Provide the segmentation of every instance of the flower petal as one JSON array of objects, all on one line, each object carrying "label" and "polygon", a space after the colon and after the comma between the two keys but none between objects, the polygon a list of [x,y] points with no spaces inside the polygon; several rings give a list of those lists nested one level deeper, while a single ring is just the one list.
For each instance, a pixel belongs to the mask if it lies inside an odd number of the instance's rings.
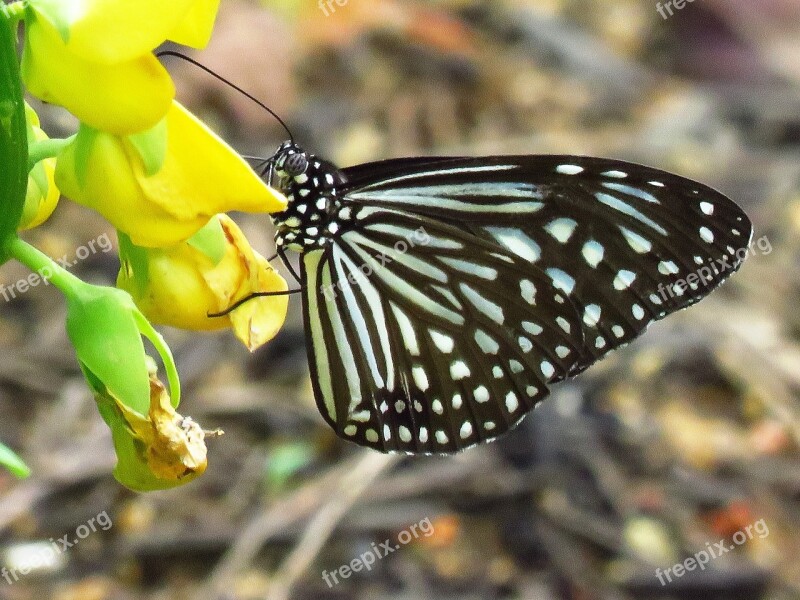
[{"label": "flower petal", "polygon": [[166,156],[161,170],[149,178],[137,168],[137,178],[145,194],[161,204],[161,208],[179,218],[185,218],[189,215],[200,213],[210,216],[218,213],[236,210],[248,212],[274,212],[284,210],[287,201],[284,196],[266,185],[242,158],[227,144],[192,114],[177,102],[173,103],[167,115],[168,144]]},{"label": "flower petal", "polygon": [[42,100],[63,106],[84,122],[98,129],[121,135],[135,133],[154,126],[166,113],[174,96],[175,90],[168,73],[155,57],[149,54],[112,65],[104,65],[80,57],[69,50],[54,27],[44,18],[31,18],[28,23],[22,62],[22,76],[29,91]]},{"label": "flower petal", "polygon": [[[278,332],[284,323],[288,309],[289,295],[285,295],[255,298],[245,303],[230,314],[230,320],[235,334],[240,341],[252,352],[273,338]],[[251,291],[286,291],[288,287],[287,283],[268,263],[263,257],[257,255],[256,260],[260,266],[258,280],[258,285]]]},{"label": "flower petal", "polygon": [[195,0],[185,17],[181,19],[176,27],[167,37],[174,42],[195,48],[203,48],[208,42],[211,35],[220,0]]},{"label": "flower petal", "polygon": [[[64,195],[76,202],[101,213],[112,225],[128,234],[134,243],[141,246],[168,246],[190,237],[207,222],[208,216],[195,214],[179,220],[145,196],[134,173],[134,167],[131,163],[131,154],[136,152],[127,147],[123,139],[116,136],[82,128],[75,140],[60,153],[56,165],[55,182]],[[141,174],[143,167],[137,155],[133,157],[140,163],[136,167]]]},{"label": "flower petal", "polygon": [[164,41],[185,19],[190,9],[195,13],[194,6],[198,0],[138,0],[134,2],[126,0],[30,0],[30,4],[38,13],[46,18],[61,35],[70,52],[91,61],[110,64],[128,61],[150,52]]},{"label": "flower petal", "polygon": [[224,247],[220,258],[210,256],[192,240],[167,248],[139,248],[121,240],[120,247],[121,267],[116,285],[131,294],[140,310],[153,322],[191,330],[213,330],[233,325],[237,336],[252,350],[272,338],[284,322],[288,306],[288,296],[261,297],[250,300],[225,317],[209,317],[209,313],[219,313],[254,292],[286,291],[287,284],[265,259],[253,250],[237,225],[225,214],[215,216],[224,239]]}]

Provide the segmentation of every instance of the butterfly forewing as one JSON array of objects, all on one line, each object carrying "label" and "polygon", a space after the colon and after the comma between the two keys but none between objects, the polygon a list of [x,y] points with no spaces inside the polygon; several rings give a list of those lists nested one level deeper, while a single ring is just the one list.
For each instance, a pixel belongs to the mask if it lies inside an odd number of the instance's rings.
[{"label": "butterfly forewing", "polygon": [[455,226],[486,242],[495,243],[545,272],[579,309],[587,348],[572,372],[583,370],[610,350],[632,341],[653,321],[700,300],[738,268],[752,233],[749,220],[736,204],[707,186],[655,169],[615,160],[570,156],[521,156],[481,158],[425,158],[375,163],[344,170],[349,181],[343,198],[360,206],[377,206],[410,212],[422,219],[433,219]]},{"label": "butterfly forewing", "polygon": [[504,433],[548,393],[548,383],[566,377],[583,358],[584,338],[577,309],[544,272],[497,245],[482,241],[454,227],[397,210],[361,209],[328,250],[304,255],[304,276],[310,291],[305,308],[311,335],[315,388],[321,412],[340,436],[383,451],[452,452]]}]

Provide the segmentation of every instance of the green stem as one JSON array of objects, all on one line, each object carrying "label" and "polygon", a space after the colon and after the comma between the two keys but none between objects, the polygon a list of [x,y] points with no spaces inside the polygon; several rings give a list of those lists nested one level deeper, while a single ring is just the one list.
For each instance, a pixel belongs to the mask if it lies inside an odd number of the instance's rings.
[{"label": "green stem", "polygon": [[160,356],[164,365],[168,380],[171,399],[173,407],[177,408],[180,402],[181,397],[180,382],[173,356],[169,347],[163,338],[141,312],[135,311],[134,316],[140,331],[153,345]]},{"label": "green stem", "polygon": [[7,250],[11,256],[38,274],[47,282],[51,282],[67,296],[75,295],[81,287],[85,286],[84,282],[60,266],[52,259],[36,248],[18,237],[14,236],[8,242]]},{"label": "green stem", "polygon": [[74,140],[75,135],[64,139],[56,138],[43,140],[34,142],[29,145],[28,168],[29,172],[39,162],[45,159],[54,157],[58,155],[60,151]]}]

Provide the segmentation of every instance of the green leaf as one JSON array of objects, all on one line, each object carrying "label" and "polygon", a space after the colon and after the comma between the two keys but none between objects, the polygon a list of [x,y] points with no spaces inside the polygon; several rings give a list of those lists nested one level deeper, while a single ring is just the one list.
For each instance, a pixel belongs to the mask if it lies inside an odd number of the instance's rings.
[{"label": "green leaf", "polygon": [[187,243],[207,256],[212,261],[215,266],[221,261],[225,254],[226,246],[225,234],[221,224],[217,217],[212,217],[204,227],[199,230],[189,239]]},{"label": "green leaf", "polygon": [[27,478],[30,474],[30,469],[22,460],[19,456],[6,446],[0,443],[0,465],[5,467],[15,476],[19,478]]},{"label": "green leaf", "polygon": [[27,141],[27,130],[16,46],[16,27],[6,11],[0,11],[0,265],[8,258],[8,243],[16,234],[16,230],[21,218],[25,199],[28,178],[27,161],[28,146]]},{"label": "green leaf", "polygon": [[149,130],[126,136],[136,150],[143,162],[145,174],[149,177],[154,175],[160,171],[166,157],[167,151],[167,118],[165,117],[157,124]]}]

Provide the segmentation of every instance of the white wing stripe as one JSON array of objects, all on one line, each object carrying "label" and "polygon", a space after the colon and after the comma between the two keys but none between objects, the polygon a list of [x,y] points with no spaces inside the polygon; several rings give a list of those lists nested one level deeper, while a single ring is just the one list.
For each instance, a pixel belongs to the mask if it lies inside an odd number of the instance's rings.
[{"label": "white wing stripe", "polygon": [[438,317],[446,320],[456,325],[464,325],[464,317],[442,306],[396,275],[389,270],[384,268],[367,252],[356,243],[350,243],[353,250],[358,253],[362,260],[371,267],[373,275],[392,288],[398,293],[420,308]]},{"label": "white wing stripe", "polygon": [[520,202],[511,202],[499,204],[486,204],[460,201],[449,198],[425,194],[416,195],[407,193],[406,190],[389,190],[385,191],[364,191],[349,193],[348,199],[360,201],[377,202],[425,207],[435,205],[437,209],[448,209],[471,213],[507,214],[512,213],[530,214],[541,210],[545,205],[541,202],[534,201]]},{"label": "white wing stripe", "polygon": [[[379,389],[384,388],[384,379],[379,370],[374,352],[372,351],[373,345],[364,315],[358,304],[352,287],[357,287],[363,291],[363,284],[369,284],[365,275],[357,269],[346,269],[342,263],[342,254],[338,246],[334,245],[332,257],[335,263],[338,276],[340,281],[348,283],[340,286],[344,296],[345,302],[349,310],[348,314],[355,326],[357,335],[368,363],[375,385]],[[355,278],[356,284],[351,284],[349,276]]]},{"label": "white wing stripe", "polygon": [[322,326],[320,319],[321,313],[318,301],[318,272],[319,264],[323,251],[319,250],[309,252],[304,255],[304,264],[308,290],[307,294],[309,326],[312,339],[312,345],[315,357],[317,376],[317,382],[323,398],[324,405],[330,419],[336,422],[336,414],[333,389],[331,382],[331,371]]},{"label": "white wing stripe", "polygon": [[[395,372],[390,344],[390,336],[386,324],[386,317],[380,297],[374,285],[364,276],[359,282],[359,288],[371,309],[371,316],[377,332],[380,344],[385,360],[386,390],[393,391],[395,387]],[[336,246],[334,246],[338,260],[342,261],[352,272],[358,271],[354,262]]]},{"label": "white wing stripe", "polygon": [[359,233],[353,232],[348,232],[345,236],[349,241],[351,240],[363,246],[369,247],[379,252],[382,256],[381,261],[389,263],[395,261],[402,264],[423,276],[428,277],[442,283],[447,283],[448,277],[444,271],[435,267],[430,263],[413,256],[411,256],[399,250],[367,238]]},{"label": "white wing stripe", "polygon": [[662,235],[667,236],[668,232],[663,227],[634,208],[616,197],[602,192],[596,192],[594,195],[601,203],[622,213],[630,216],[636,219],[660,233]]},{"label": "white wing stripe", "polygon": [[[333,328],[337,351],[341,357],[345,368],[343,375],[350,391],[351,401],[347,413],[352,414],[362,399],[360,379],[350,342],[347,338],[343,323],[336,302],[336,295],[330,297],[326,297],[325,302],[328,316]],[[322,283],[325,289],[333,289],[330,262],[327,261],[322,270]]]},{"label": "white wing stripe", "polygon": [[501,171],[510,170],[518,167],[515,165],[504,164],[506,165],[497,165],[455,168],[431,171],[422,171],[411,173],[393,178],[380,181],[365,187],[364,189],[368,189],[377,185],[385,185],[407,180],[425,177],[435,177],[445,175],[482,172]]}]

